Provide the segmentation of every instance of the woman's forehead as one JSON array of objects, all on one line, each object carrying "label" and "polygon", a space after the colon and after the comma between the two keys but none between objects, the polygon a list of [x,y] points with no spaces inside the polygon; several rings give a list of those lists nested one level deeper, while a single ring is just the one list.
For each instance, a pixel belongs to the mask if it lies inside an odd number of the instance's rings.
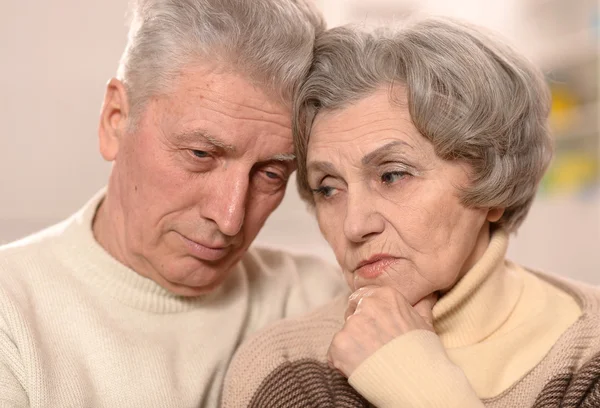
[{"label": "woman's forehead", "polygon": [[371,159],[390,153],[399,153],[416,158],[425,158],[435,153],[430,142],[417,131],[412,125],[408,126],[402,125],[402,122],[382,120],[377,120],[366,123],[362,126],[352,127],[345,125],[344,129],[338,129],[323,127],[320,131],[313,134],[310,139],[308,149],[308,160],[315,160],[323,156],[334,156],[343,157],[347,160],[351,158],[365,163],[374,161]]},{"label": "woman's forehead", "polygon": [[376,132],[394,131],[411,134],[419,133],[413,124],[406,104],[391,103],[388,88],[383,88],[355,102],[341,108],[333,110],[325,110],[318,113],[312,125],[310,141],[322,139],[340,139],[351,138]]}]

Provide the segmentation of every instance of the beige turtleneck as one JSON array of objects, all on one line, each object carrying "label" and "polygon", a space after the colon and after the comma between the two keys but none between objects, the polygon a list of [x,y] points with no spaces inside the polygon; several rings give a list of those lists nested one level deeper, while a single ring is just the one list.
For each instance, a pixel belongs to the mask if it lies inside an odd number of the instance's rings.
[{"label": "beige turtleneck", "polygon": [[[508,238],[504,230],[494,232],[485,254],[455,287],[437,302],[433,310],[435,333],[421,330],[410,332],[387,344],[358,367],[349,379],[350,384],[372,403],[381,408],[410,406],[429,407],[483,407],[481,400],[497,396],[516,382],[541,361],[560,336],[581,315],[581,309],[575,300],[564,292],[513,263],[505,260]],[[402,384],[402,392],[398,394],[398,384]]]}]

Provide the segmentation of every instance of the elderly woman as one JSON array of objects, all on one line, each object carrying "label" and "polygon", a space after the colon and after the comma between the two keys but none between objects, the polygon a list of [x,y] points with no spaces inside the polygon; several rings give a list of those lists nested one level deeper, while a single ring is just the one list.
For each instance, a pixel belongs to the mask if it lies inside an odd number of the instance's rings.
[{"label": "elderly woman", "polygon": [[401,28],[368,32],[350,27],[334,28],[317,39],[315,62],[297,96],[295,139],[299,163],[298,179],[301,195],[315,210],[320,228],[335,254],[352,294],[304,318],[282,322],[258,335],[241,350],[231,366],[223,399],[225,407],[427,407],[600,407],[600,289],[527,269],[505,259],[509,235],[516,232],[528,213],[539,182],[552,156],[547,120],[551,101],[542,74],[521,56],[480,29],[448,20],[426,19]]}]

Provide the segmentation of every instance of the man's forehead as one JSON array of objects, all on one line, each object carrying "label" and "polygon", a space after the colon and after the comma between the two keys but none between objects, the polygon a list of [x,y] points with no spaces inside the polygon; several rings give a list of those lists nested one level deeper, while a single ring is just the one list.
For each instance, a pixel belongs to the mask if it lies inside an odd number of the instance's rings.
[{"label": "man's forehead", "polygon": [[250,134],[255,137],[261,134],[271,134],[291,140],[291,111],[283,105],[275,105],[266,96],[255,95],[250,98],[242,96],[243,90],[236,88],[232,88],[217,92],[202,90],[192,87],[190,92],[181,92],[170,95],[164,99],[158,108],[163,112],[156,112],[177,128],[195,126],[216,127],[221,128],[211,130],[212,135],[223,139],[222,133],[238,136],[244,134]]},{"label": "man's forehead", "polygon": [[177,90],[162,101],[160,108],[165,121],[162,126],[164,135],[168,135],[173,143],[194,146],[199,143],[208,144],[222,151],[240,155],[253,152],[256,157],[270,156],[279,161],[293,161],[293,147],[291,125],[291,110],[278,100],[235,73],[201,67],[197,69],[187,69],[180,79]]},{"label": "man's forehead", "polygon": [[176,80],[175,92],[180,96],[185,95],[196,98],[217,98],[221,104],[230,104],[232,108],[242,109],[246,107],[259,109],[266,112],[284,112],[290,115],[290,104],[285,102],[279,97],[251,78],[230,68],[223,68],[221,64],[190,64],[183,69]]}]

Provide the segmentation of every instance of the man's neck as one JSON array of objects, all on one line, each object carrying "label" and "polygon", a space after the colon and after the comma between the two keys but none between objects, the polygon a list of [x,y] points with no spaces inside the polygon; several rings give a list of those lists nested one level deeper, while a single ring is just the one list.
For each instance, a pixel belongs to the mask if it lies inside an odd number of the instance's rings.
[{"label": "man's neck", "polygon": [[122,236],[119,232],[117,222],[123,218],[114,210],[114,206],[111,200],[115,199],[109,183],[106,195],[99,204],[94,216],[92,223],[92,230],[95,240],[114,258],[121,263],[131,268],[131,266],[124,255],[119,237]]}]

